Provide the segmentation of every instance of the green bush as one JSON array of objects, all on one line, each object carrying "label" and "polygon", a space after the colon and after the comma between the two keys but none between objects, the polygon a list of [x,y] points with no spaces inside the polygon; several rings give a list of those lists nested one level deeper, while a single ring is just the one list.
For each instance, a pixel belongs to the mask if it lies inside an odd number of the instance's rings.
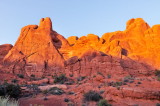
[{"label": "green bush", "polygon": [[160,76],[158,76],[157,80],[160,81]]},{"label": "green bush", "polygon": [[12,98],[18,98],[19,97],[21,93],[21,89],[19,85],[9,84],[8,83],[6,84],[0,85],[0,96],[10,96]]},{"label": "green bush", "polygon": [[31,74],[30,78],[31,77],[35,78],[35,75],[34,74]]},{"label": "green bush", "polygon": [[110,104],[108,104],[107,100],[103,99],[98,102],[98,106],[113,106]]},{"label": "green bush", "polygon": [[22,74],[18,74],[16,75],[20,78],[24,78],[24,75]]},{"label": "green bush", "polygon": [[160,76],[160,70],[155,70],[155,74],[156,76]]},{"label": "green bush", "polygon": [[14,79],[10,82],[15,83],[19,82],[18,81],[17,79]]},{"label": "green bush", "polygon": [[90,90],[90,91],[84,94],[84,99],[88,101],[98,101],[103,98],[100,94],[95,91]]},{"label": "green bush", "polygon": [[121,82],[114,82],[112,86],[115,87],[123,86],[121,85],[124,83]]},{"label": "green bush", "polygon": [[61,95],[65,92],[61,89],[56,87],[51,87],[53,88],[50,88],[48,92],[51,94],[56,95]]},{"label": "green bush", "polygon": [[160,106],[160,103],[157,103],[156,106]]},{"label": "green bush", "polygon": [[59,76],[55,75],[54,77],[53,75],[54,80],[54,84],[55,83],[65,84],[63,83],[69,80],[68,79],[65,75],[66,74],[60,74]]}]

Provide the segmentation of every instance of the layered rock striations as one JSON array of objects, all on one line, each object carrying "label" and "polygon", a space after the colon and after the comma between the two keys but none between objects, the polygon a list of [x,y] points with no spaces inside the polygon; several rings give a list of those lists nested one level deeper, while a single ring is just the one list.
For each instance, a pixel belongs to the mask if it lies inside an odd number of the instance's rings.
[{"label": "layered rock striations", "polygon": [[[102,96],[111,103],[116,106],[141,105],[154,105],[160,101],[159,89],[160,85],[158,80],[159,76],[155,74],[156,69],[160,68],[160,57],[159,53],[160,47],[160,25],[155,25],[151,27],[141,18],[132,19],[127,22],[125,31],[118,31],[114,32],[106,33],[100,37],[96,35],[92,34],[88,34],[87,36],[83,36],[79,38],[75,36],[72,36],[66,39],[61,35],[52,29],[52,23],[50,18],[41,18],[39,25],[29,25],[22,28],[20,35],[17,41],[14,46],[8,44],[0,45],[0,84],[4,80],[12,81],[14,79],[19,79],[17,83],[26,84],[41,84],[48,83],[53,84],[54,80],[53,76],[57,76],[57,74],[65,74],[67,78],[67,82],[64,82],[68,88],[67,87],[67,91],[75,92],[75,95],[68,95],[67,93],[59,97],[62,99],[64,95],[68,97],[71,97],[74,102],[78,103],[82,102],[84,93],[90,90],[94,90],[99,92],[103,91]],[[23,79],[18,77],[19,74],[25,75]],[[36,102],[32,97],[33,103]],[[37,99],[42,102],[43,102],[41,99]],[[33,80],[33,76],[36,75]],[[46,102],[50,105],[50,102]],[[85,104],[79,104],[80,106]],[[48,100],[52,100],[51,98]]]},{"label": "layered rock striations", "polygon": [[[143,66],[140,67],[146,67],[142,65],[142,63],[152,66],[148,69],[144,69],[147,71],[153,68],[159,68],[160,64],[160,55],[157,54],[160,48],[159,43],[160,26],[156,25],[150,28],[150,27],[144,20],[140,18],[128,20],[126,27],[126,30],[106,33],[100,38],[96,35],[92,34],[88,34],[87,36],[83,36],[79,38],[75,36],[70,37],[66,39],[61,35],[52,29],[52,23],[50,18],[42,18],[39,25],[29,25],[22,28],[21,33],[17,41],[11,50],[7,54],[3,59],[3,63],[4,67],[7,67],[6,70],[12,73],[22,73],[29,76],[33,74],[40,76],[50,73],[57,72],[68,72],[72,70],[74,71],[76,70],[80,72],[86,72],[90,70],[98,70],[105,69],[103,70],[109,69],[117,63],[111,65],[107,65],[112,63],[116,57],[121,62],[118,62],[119,66],[122,69],[117,69],[117,71],[124,70],[124,67],[132,66],[128,64],[121,64],[125,61],[133,61],[137,62]],[[73,65],[67,62],[71,60],[71,61],[75,61]],[[99,69],[91,67],[97,65]],[[99,64],[100,60],[103,64]],[[96,55],[97,53],[102,55]],[[93,56],[90,54],[95,54]],[[97,58],[102,58],[98,60]],[[104,55],[104,57],[101,56]]]},{"label": "layered rock striations", "polygon": [[69,45],[67,40],[65,40],[63,36],[52,30],[52,23],[50,19],[51,18],[42,18],[39,25],[29,25],[22,28],[20,35],[17,41],[13,47],[5,57],[3,60],[5,66],[9,66],[9,71],[11,71],[13,73],[22,73],[28,75],[28,76],[32,74],[39,76],[42,76],[45,72],[60,70],[63,66],[64,59],[58,49],[66,46]]},{"label": "layered rock striations", "polygon": [[73,39],[73,42],[70,44],[72,45],[70,50],[69,57],[76,56],[81,57],[86,51],[97,50],[95,51],[100,51],[106,54],[121,58],[123,58],[127,57],[134,60],[141,62],[143,62],[152,66],[155,68],[159,68],[160,66],[160,58],[158,54],[159,48],[159,32],[160,28],[159,25],[154,25],[156,26],[151,27],[142,19],[140,18],[136,18],[138,19],[132,19],[127,22],[126,26],[126,30],[122,31],[118,31],[114,32],[106,33],[100,38],[97,36],[93,34],[88,34],[90,35],[80,37],[79,39],[75,39],[75,37],[69,37],[68,41],[71,42],[71,38]]}]

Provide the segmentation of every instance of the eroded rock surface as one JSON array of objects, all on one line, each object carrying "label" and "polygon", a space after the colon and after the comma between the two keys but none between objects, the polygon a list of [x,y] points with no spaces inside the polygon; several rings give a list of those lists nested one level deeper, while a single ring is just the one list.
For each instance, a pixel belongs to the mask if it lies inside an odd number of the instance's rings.
[{"label": "eroded rock surface", "polygon": [[52,30],[52,23],[50,19],[51,18],[42,18],[40,22],[39,26],[35,25],[29,25],[22,28],[21,33],[17,41],[14,46],[5,57],[3,61],[5,66],[9,66],[9,70],[7,71],[11,71],[13,73],[21,73],[25,74],[29,76],[32,74],[36,75],[37,76],[41,76],[45,73],[49,73],[49,71],[53,71],[60,70],[63,66],[63,61],[64,61],[63,57],[59,51],[58,49],[66,46],[69,45],[67,41],[60,35],[56,32]]},{"label": "eroded rock surface", "polygon": [[[55,74],[56,75],[65,74],[67,78],[70,78],[67,83],[72,84],[71,86],[67,85],[67,91],[73,91],[77,94],[68,96],[66,93],[65,96],[69,97],[75,102],[82,102],[84,93],[90,90],[94,90],[98,91],[100,90],[104,91],[103,97],[116,106],[139,105],[154,105],[160,101],[160,85],[154,70],[160,68],[160,56],[158,53],[160,49],[159,43],[160,39],[160,25],[155,25],[151,28],[142,18],[133,19],[129,20],[126,24],[126,29],[123,31],[118,31],[114,32],[106,33],[100,37],[96,35],[92,34],[88,34],[87,36],[83,36],[79,38],[75,36],[72,36],[66,39],[61,35],[52,29],[52,23],[50,18],[42,18],[39,25],[29,25],[22,28],[20,35],[17,41],[14,46],[10,45],[0,45],[0,73],[1,71],[0,79],[11,80],[11,78],[17,78],[17,74],[21,74],[24,75],[24,79],[19,81],[20,84],[44,84],[48,83],[53,84],[55,79],[53,78]],[[36,102],[34,100],[28,99],[32,103]],[[31,76],[36,76],[31,79],[30,75]],[[50,97],[51,100],[56,97]],[[65,105],[63,103],[56,105]],[[40,101],[37,97],[35,100]],[[58,100],[62,102],[62,98]],[[78,104],[82,106],[82,103]],[[37,79],[36,78],[40,77],[40,79]],[[5,76],[5,78],[1,77]],[[33,79],[37,80],[35,81]]]}]

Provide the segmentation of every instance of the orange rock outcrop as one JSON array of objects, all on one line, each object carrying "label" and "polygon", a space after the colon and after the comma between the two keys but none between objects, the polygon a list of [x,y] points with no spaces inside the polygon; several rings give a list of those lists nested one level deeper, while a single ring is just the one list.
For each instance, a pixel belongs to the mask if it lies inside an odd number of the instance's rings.
[{"label": "orange rock outcrop", "polygon": [[[154,68],[160,68],[160,55],[157,54],[160,48],[159,44],[160,34],[160,25],[156,25],[150,28],[150,27],[144,20],[140,18],[134,19],[129,20],[126,25],[126,30],[106,33],[100,38],[99,36],[92,34],[88,34],[87,36],[83,36],[79,38],[75,36],[70,37],[66,39],[61,35],[56,32],[57,31],[52,30],[52,23],[50,18],[42,18],[39,25],[29,25],[22,28],[21,33],[17,41],[11,50],[7,54],[3,59],[3,65],[8,67],[7,71],[14,73],[22,73],[29,76],[29,75],[34,74],[38,76],[41,76],[47,73],[54,72],[58,72],[65,71],[69,66],[65,64],[70,58],[77,56],[77,59],[81,60],[81,58],[85,57],[87,53],[92,54],[96,53],[100,53],[104,55],[109,55],[120,59],[127,60],[132,60],[137,61],[140,63],[144,63],[153,67]],[[90,68],[93,64],[88,64]],[[79,67],[78,63],[75,67]],[[82,71],[86,69],[81,68]],[[89,62],[92,60],[86,60]],[[82,64],[86,65],[87,64],[81,63]],[[80,66],[85,67],[83,65],[82,65]],[[102,67],[105,68],[107,67]]]},{"label": "orange rock outcrop", "polygon": [[13,73],[22,73],[28,75],[28,76],[32,74],[39,76],[42,76],[47,70],[49,71],[53,71],[60,70],[60,68],[64,66],[63,65],[64,60],[62,55],[61,54],[58,49],[61,48],[65,47],[68,45],[69,45],[67,40],[56,32],[52,30],[52,23],[50,19],[51,18],[42,18],[40,22],[39,26],[35,25],[29,25],[22,28],[21,33],[17,41],[13,47],[5,57],[3,60],[4,61],[4,65],[9,66],[9,71],[11,71]]},{"label": "orange rock outcrop", "polygon": [[[22,28],[20,35],[17,41],[14,46],[8,44],[4,45],[0,45],[0,83],[2,83],[2,80],[7,80],[11,82],[12,79],[19,79],[18,83],[23,84],[39,84],[48,83],[52,84],[54,80],[52,75],[61,74],[65,74],[69,80],[68,80],[67,84],[71,80],[73,85],[64,85],[67,86],[67,91],[74,91],[76,95],[68,95],[67,93],[61,96],[50,97],[49,102],[43,101],[39,99],[33,99],[33,98],[26,100],[26,98],[21,100],[22,106],[29,102],[32,103],[42,103],[48,105],[52,105],[57,102],[53,101],[58,100],[57,105],[64,105],[64,102],[61,103],[63,97],[68,97],[81,106],[84,93],[90,90],[103,91],[105,92],[101,95],[111,103],[116,106],[141,105],[145,105],[147,104],[151,106],[159,102],[160,98],[159,91],[160,85],[154,70],[160,68],[160,57],[159,53],[160,47],[160,25],[155,25],[151,27],[141,18],[132,19],[127,22],[125,31],[118,31],[114,32],[106,33],[100,37],[96,35],[92,34],[88,34],[87,36],[83,36],[79,38],[75,36],[72,36],[67,39],[62,36],[52,29],[52,23],[50,18],[41,18],[39,25],[29,25]],[[35,75],[38,80],[32,81],[31,75]],[[16,74],[23,74],[25,78],[18,78]],[[123,85],[116,85],[121,84]]]}]

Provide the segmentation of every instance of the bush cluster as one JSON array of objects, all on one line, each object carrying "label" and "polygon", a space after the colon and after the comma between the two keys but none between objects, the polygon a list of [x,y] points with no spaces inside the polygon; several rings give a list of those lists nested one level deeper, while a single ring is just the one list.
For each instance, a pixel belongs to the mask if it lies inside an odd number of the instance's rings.
[{"label": "bush cluster", "polygon": [[65,92],[61,89],[56,87],[53,87],[49,89],[48,93],[55,95],[61,95]]},{"label": "bush cluster", "polygon": [[20,78],[24,78],[24,75],[22,74],[18,74],[16,75]]},{"label": "bush cluster", "polygon": [[155,73],[156,76],[160,76],[160,70],[156,70]]},{"label": "bush cluster", "polygon": [[5,84],[0,85],[0,96],[10,96],[12,98],[18,98],[19,97],[21,93],[21,89],[19,85],[17,85],[5,83]]},{"label": "bush cluster", "polygon": [[68,79],[65,74],[60,74],[59,76],[55,75],[53,76],[54,80],[54,84],[55,83],[65,84],[63,83],[69,80]]},{"label": "bush cluster", "polygon": [[87,101],[98,101],[103,98],[100,94],[95,91],[90,90],[90,91],[84,94],[84,99]]},{"label": "bush cluster", "polygon": [[98,106],[113,106],[106,101],[108,100],[103,99],[98,102]]}]

